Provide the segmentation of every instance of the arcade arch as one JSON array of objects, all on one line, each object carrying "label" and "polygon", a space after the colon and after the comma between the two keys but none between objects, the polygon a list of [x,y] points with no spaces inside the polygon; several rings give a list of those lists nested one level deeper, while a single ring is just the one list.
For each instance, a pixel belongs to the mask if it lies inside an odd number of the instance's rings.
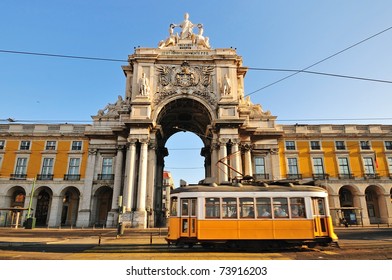
[{"label": "arcade arch", "polygon": [[61,220],[60,218],[61,225],[70,226],[74,226],[76,223],[78,212],[80,194],[79,190],[75,187],[69,186],[71,187],[67,187],[61,192],[60,197],[62,198],[61,209]]},{"label": "arcade arch", "polygon": [[36,201],[35,208],[34,213],[35,211],[36,225],[39,226],[45,226],[48,224],[49,214],[51,207],[52,200],[53,194],[52,190],[48,187],[44,186],[39,188],[34,192],[34,194]]},{"label": "arcade arch", "polygon": [[95,209],[94,214],[95,214],[93,218],[93,224],[97,226],[105,226],[106,224],[108,214],[111,209],[113,192],[113,189],[107,186],[103,186],[99,188],[98,188],[93,198],[93,204]]}]

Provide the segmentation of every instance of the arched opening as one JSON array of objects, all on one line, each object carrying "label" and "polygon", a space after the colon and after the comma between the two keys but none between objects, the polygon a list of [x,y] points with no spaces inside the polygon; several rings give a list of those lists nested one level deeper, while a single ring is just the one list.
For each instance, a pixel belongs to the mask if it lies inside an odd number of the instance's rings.
[{"label": "arched opening", "polygon": [[61,195],[62,197],[61,219],[61,225],[70,226],[72,226],[76,224],[77,217],[79,204],[79,200],[80,194],[78,189],[74,187],[69,187],[65,189],[64,189]]},{"label": "arched opening", "polygon": [[339,191],[339,196],[340,206],[343,207],[353,207],[354,205],[353,195],[351,189],[350,191],[349,187],[342,187]]},{"label": "arched opening", "polygon": [[155,176],[154,203],[154,222],[155,226],[159,226],[163,225],[165,210],[163,206],[163,173],[165,170],[171,172],[176,186],[179,186],[180,178],[190,183],[197,183],[211,174],[211,156],[210,151],[212,143],[212,136],[211,125],[215,117],[213,112],[207,103],[194,97],[174,99],[163,105],[156,113],[156,122],[159,129],[156,134],[157,146],[156,160],[157,166]]},{"label": "arched opening", "polygon": [[103,186],[105,187],[101,187],[97,190],[95,195],[96,203],[95,219],[94,224],[97,226],[105,226],[108,214],[108,213],[111,209],[112,200],[113,192],[112,188],[111,188],[107,186]]},{"label": "arched opening", "polygon": [[365,193],[366,204],[369,220],[371,224],[375,224],[380,223],[381,219],[380,206],[379,195],[380,191],[378,187],[376,186],[370,186],[366,188]]},{"label": "arched opening", "polygon": [[363,223],[362,218],[362,209],[358,207],[358,201],[357,190],[352,186],[347,186],[342,187],[339,191],[339,196],[340,208],[337,209],[337,216],[341,225],[357,225]]},{"label": "arched opening", "polygon": [[21,187],[19,186],[15,186],[8,191],[9,194],[10,192],[10,198],[9,207],[14,208],[14,207],[23,208],[24,206],[26,194],[25,190]]},{"label": "arched opening", "polygon": [[43,226],[47,225],[48,218],[51,201],[51,195],[47,189],[43,189],[38,192],[37,199],[35,214],[36,220],[36,225],[39,226]]},{"label": "arched opening", "polygon": [[165,170],[171,173],[176,188],[180,185],[180,180],[184,180],[188,183],[194,184],[205,178],[204,157],[200,155],[203,147],[203,143],[199,137],[192,133],[186,132],[184,133],[180,132],[171,136],[166,144],[169,154],[165,159]]}]

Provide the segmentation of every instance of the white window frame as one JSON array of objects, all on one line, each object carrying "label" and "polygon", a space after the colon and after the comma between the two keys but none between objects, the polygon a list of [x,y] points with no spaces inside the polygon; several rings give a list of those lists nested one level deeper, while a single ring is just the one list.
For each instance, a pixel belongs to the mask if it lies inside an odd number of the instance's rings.
[{"label": "white window frame", "polygon": [[[29,140],[21,140],[20,143],[19,150],[23,151],[27,151],[31,149],[31,141]],[[27,144],[28,142],[28,145],[21,145],[23,144]],[[26,147],[28,148],[26,150],[25,146]],[[22,148],[23,146],[24,148]]]}]

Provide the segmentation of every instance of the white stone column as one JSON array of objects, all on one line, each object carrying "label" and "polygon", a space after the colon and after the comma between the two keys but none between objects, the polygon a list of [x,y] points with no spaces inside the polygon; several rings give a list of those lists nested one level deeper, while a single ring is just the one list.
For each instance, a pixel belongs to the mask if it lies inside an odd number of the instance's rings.
[{"label": "white stone column", "polygon": [[251,149],[250,147],[246,147],[245,153],[244,166],[245,169],[244,174],[245,175],[253,176],[252,158],[251,157]]},{"label": "white stone column", "polygon": [[242,170],[241,153],[239,150],[239,143],[238,145],[239,140],[235,140],[232,145],[233,164],[232,166],[234,170],[232,170],[231,174],[232,174],[231,178],[236,178],[241,179],[242,177]]},{"label": "white stone column", "polygon": [[95,170],[97,150],[95,149],[90,149],[89,152],[87,163],[86,173],[84,181],[84,188],[81,197],[78,216],[76,224],[77,227],[87,227],[90,225],[91,211],[91,205],[92,191],[94,175],[94,170]]},{"label": "white stone column", "polygon": [[211,177],[216,178],[214,179],[219,180],[218,176],[219,176],[218,168],[217,165],[218,157],[218,153],[219,145],[215,143],[213,143],[211,147]]},{"label": "white stone column", "polygon": [[127,153],[127,166],[125,184],[123,194],[123,204],[126,208],[127,211],[130,211],[132,207],[133,203],[133,196],[135,180],[135,175],[136,153],[136,141],[137,140],[133,139],[129,141],[129,145]]},{"label": "white stone column", "polygon": [[114,183],[113,191],[112,204],[111,209],[113,210],[117,210],[118,208],[118,198],[120,195],[122,178],[123,160],[123,155],[124,151],[123,150],[123,146],[119,146],[117,150],[116,162],[115,166]]},{"label": "white stone column", "polygon": [[61,212],[60,208],[62,205],[62,196],[57,196],[53,195],[52,197],[51,206],[49,213],[48,224],[49,227],[55,227],[60,226],[60,218]]},{"label": "white stone column", "polygon": [[368,214],[366,198],[364,194],[362,195],[363,194],[357,196],[357,197],[359,201],[359,205],[356,205],[354,204],[355,207],[361,207],[362,209],[362,215],[363,225],[365,226],[369,226],[370,224],[370,220]]},{"label": "white stone column", "polygon": [[148,156],[148,141],[146,140],[142,140],[141,143],[140,159],[139,172],[139,176],[138,195],[137,210],[140,211],[145,211],[146,207],[146,200],[147,178]]},{"label": "white stone column", "polygon": [[227,141],[224,139],[220,139],[219,155],[219,159],[217,160],[221,161],[218,163],[219,173],[219,183],[226,182],[228,181],[228,176],[227,157],[227,149],[226,145]]}]

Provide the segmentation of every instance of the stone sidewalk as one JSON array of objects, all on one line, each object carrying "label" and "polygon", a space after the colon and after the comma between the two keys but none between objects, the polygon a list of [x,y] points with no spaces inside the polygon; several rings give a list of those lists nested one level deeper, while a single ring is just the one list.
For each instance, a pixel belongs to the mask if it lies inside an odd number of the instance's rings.
[{"label": "stone sidewalk", "polygon": [[20,228],[16,229],[10,228],[0,228],[0,245],[7,246],[20,246],[26,244],[58,244],[62,243],[67,244],[90,244],[94,245],[105,244],[166,244],[165,238],[167,233],[167,229],[125,229],[123,235],[117,235],[117,229],[113,228],[103,229],[95,229],[91,228],[87,229],[52,229],[42,228],[28,229]]}]

